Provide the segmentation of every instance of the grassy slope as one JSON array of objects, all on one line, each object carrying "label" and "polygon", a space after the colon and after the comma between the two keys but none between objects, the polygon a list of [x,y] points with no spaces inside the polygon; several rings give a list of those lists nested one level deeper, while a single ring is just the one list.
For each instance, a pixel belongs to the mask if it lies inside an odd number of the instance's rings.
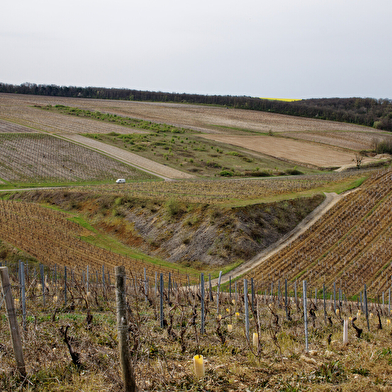
[{"label": "grassy slope", "polygon": [[175,262],[182,272],[194,273],[196,268],[215,275],[215,270],[229,271],[245,259],[250,258],[291,229],[322,201],[323,197],[319,195],[309,198],[296,199],[276,203],[260,204],[236,208],[177,203],[172,200],[165,202],[122,198],[115,195],[96,196],[83,193],[71,194],[60,191],[32,191],[27,193],[14,194],[8,197],[15,199],[40,202],[70,212],[70,218],[95,234],[82,239],[92,244],[148,262],[168,266]]},{"label": "grassy slope", "polygon": [[[228,271],[243,261],[253,256],[292,228],[322,200],[314,197],[322,191],[343,190],[359,184],[362,180],[349,178],[345,181],[302,193],[285,194],[247,202],[230,200],[226,205],[210,205],[184,202],[177,202],[173,199],[159,200],[143,200],[143,196],[131,198],[117,195],[89,193],[87,187],[74,192],[54,191],[37,191],[1,194],[3,198],[32,200],[70,212],[71,219],[96,234],[82,238],[87,242],[100,247],[150,263],[171,267],[174,260],[181,271],[192,274],[202,270],[215,276],[219,270]],[[204,248],[199,245],[204,243]]]}]

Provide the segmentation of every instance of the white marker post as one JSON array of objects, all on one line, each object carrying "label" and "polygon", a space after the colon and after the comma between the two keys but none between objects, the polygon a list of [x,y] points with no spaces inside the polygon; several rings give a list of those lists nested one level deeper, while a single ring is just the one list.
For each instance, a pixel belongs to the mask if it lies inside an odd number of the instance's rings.
[{"label": "white marker post", "polygon": [[344,319],[343,332],[343,344],[346,345],[348,344],[348,319]]}]

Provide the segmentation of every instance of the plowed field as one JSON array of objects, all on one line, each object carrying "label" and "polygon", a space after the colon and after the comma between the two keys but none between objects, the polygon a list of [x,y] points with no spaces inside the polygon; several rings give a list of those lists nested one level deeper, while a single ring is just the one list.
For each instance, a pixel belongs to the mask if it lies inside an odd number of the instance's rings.
[{"label": "plowed field", "polygon": [[[243,129],[266,133],[270,131],[277,132],[318,130],[319,131],[340,131],[367,132],[378,134],[379,132],[371,128],[351,124],[304,118],[264,112],[195,105],[123,101],[86,99],[5,94],[0,94],[0,119],[5,117],[17,119],[21,116],[20,109],[35,105],[54,105],[58,104],[124,115],[136,118],[194,128],[209,132],[226,132],[226,130],[217,128],[217,126]],[[24,114],[26,120],[33,121],[33,111]]]},{"label": "plowed field", "polygon": [[[317,144],[310,144],[295,140],[261,135],[256,136],[220,135],[215,134],[213,135],[204,135],[205,138],[238,146],[278,158],[301,163],[308,164],[319,167],[326,167],[348,165],[353,163],[354,153],[336,150],[329,147]],[[363,163],[372,161],[372,158],[364,158]]]}]

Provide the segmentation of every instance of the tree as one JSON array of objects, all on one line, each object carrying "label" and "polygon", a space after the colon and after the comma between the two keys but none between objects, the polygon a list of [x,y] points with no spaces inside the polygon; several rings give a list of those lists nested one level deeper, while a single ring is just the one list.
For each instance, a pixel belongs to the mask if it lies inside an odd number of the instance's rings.
[{"label": "tree", "polygon": [[352,160],[356,162],[357,169],[359,170],[361,166],[363,158],[363,156],[359,153],[355,153],[355,158]]}]

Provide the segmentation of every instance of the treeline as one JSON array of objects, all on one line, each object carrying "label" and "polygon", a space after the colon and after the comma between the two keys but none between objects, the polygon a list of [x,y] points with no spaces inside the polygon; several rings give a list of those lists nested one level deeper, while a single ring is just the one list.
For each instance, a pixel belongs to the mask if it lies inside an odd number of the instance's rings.
[{"label": "treeline", "polygon": [[36,95],[106,99],[143,101],[219,105],[233,108],[263,111],[298,116],[345,122],[368,126],[383,130],[392,131],[392,100],[388,99],[358,98],[335,98],[309,99],[291,102],[263,99],[245,96],[200,95],[196,94],[175,93],[144,91],[121,88],[105,88],[47,85],[38,85],[30,83],[15,85],[0,83],[0,92],[5,93],[31,94]]}]

